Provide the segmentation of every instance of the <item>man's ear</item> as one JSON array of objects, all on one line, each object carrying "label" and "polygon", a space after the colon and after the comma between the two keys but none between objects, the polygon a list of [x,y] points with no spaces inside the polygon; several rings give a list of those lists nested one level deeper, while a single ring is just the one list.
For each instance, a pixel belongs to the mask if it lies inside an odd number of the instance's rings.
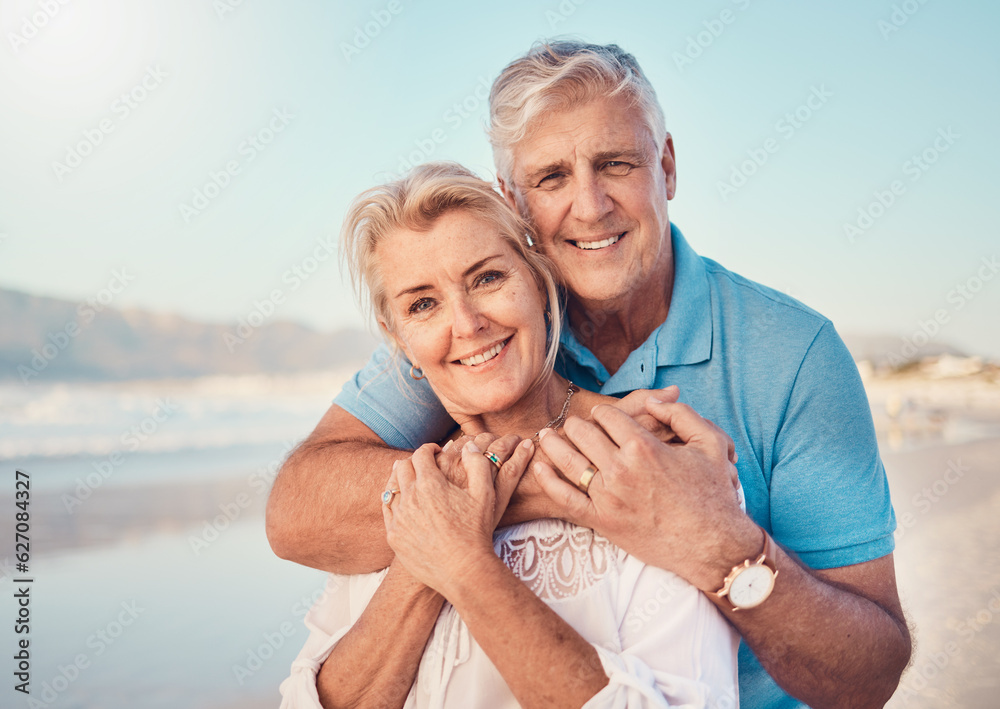
[{"label": "man's ear", "polygon": [[664,144],[663,152],[661,158],[661,163],[665,176],[667,195],[668,199],[672,199],[675,195],[676,191],[676,162],[672,137],[668,131]]},{"label": "man's ear", "polygon": [[500,191],[510,208],[517,213],[520,213],[515,195],[513,189],[503,178],[498,176],[498,180]]}]

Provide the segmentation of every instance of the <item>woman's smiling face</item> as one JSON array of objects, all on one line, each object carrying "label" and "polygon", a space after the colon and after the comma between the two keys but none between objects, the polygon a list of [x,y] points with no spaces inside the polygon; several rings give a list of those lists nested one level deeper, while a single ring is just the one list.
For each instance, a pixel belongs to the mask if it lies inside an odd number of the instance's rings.
[{"label": "woman's smiling face", "polygon": [[497,226],[477,215],[461,209],[443,214],[428,232],[399,230],[382,240],[376,248],[379,270],[395,325],[394,337],[412,363],[421,368],[438,397],[452,415],[472,415],[503,411],[521,399],[542,371],[546,352],[545,296],[522,259],[500,234]]}]

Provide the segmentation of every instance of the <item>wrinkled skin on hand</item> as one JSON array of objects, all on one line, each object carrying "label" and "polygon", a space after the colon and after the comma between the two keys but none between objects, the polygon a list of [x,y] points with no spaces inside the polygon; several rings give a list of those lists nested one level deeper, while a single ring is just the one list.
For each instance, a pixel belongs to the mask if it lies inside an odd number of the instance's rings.
[{"label": "wrinkled skin on hand", "polygon": [[[738,483],[733,442],[726,434],[685,405],[652,400],[646,404],[651,415],[675,432],[678,442],[664,444],[619,409],[608,406],[595,407],[593,422],[571,417],[565,427],[567,441],[550,433],[542,437],[540,446],[555,465],[537,464],[533,468],[538,481],[568,521],[593,528],[644,562],[674,571],[703,590],[716,590],[720,579],[717,559],[727,557],[726,540],[744,538],[757,532],[747,530],[754,525],[740,508],[736,490]],[[589,464],[598,470],[586,495],[574,487]]]},{"label": "wrinkled skin on hand", "polygon": [[[535,449],[529,442],[525,447],[513,436],[497,440],[489,434],[482,434],[474,440],[450,443],[446,449],[434,444],[426,444],[415,451],[411,459],[397,462],[390,477],[387,489],[399,489],[389,505],[382,505],[388,540],[398,560],[413,577],[442,594],[450,581],[459,577],[477,555],[494,555],[492,535]],[[500,458],[502,465],[499,471],[484,455],[477,440]]]}]

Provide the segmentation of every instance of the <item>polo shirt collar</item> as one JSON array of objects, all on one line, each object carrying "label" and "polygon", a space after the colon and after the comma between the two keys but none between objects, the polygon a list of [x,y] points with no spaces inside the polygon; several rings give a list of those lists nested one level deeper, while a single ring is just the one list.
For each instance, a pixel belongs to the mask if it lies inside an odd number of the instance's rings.
[{"label": "polo shirt collar", "polygon": [[675,271],[673,290],[667,318],[649,337],[656,339],[657,351],[657,366],[663,366],[695,364],[710,359],[712,350],[713,328],[711,293],[705,262],[689,245],[678,228],[671,223],[671,234]]}]

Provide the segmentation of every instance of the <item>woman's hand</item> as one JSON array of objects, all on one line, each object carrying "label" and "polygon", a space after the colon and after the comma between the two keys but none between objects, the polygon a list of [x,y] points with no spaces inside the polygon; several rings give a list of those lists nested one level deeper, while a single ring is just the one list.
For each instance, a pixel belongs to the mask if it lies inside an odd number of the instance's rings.
[{"label": "woman's hand", "polygon": [[472,560],[494,555],[492,534],[533,453],[531,441],[520,443],[498,471],[475,442],[469,441],[462,445],[453,443],[446,452],[434,443],[418,448],[410,460],[396,462],[387,489],[399,491],[383,509],[388,541],[400,562],[415,578],[446,596],[448,583],[473,566]]}]

